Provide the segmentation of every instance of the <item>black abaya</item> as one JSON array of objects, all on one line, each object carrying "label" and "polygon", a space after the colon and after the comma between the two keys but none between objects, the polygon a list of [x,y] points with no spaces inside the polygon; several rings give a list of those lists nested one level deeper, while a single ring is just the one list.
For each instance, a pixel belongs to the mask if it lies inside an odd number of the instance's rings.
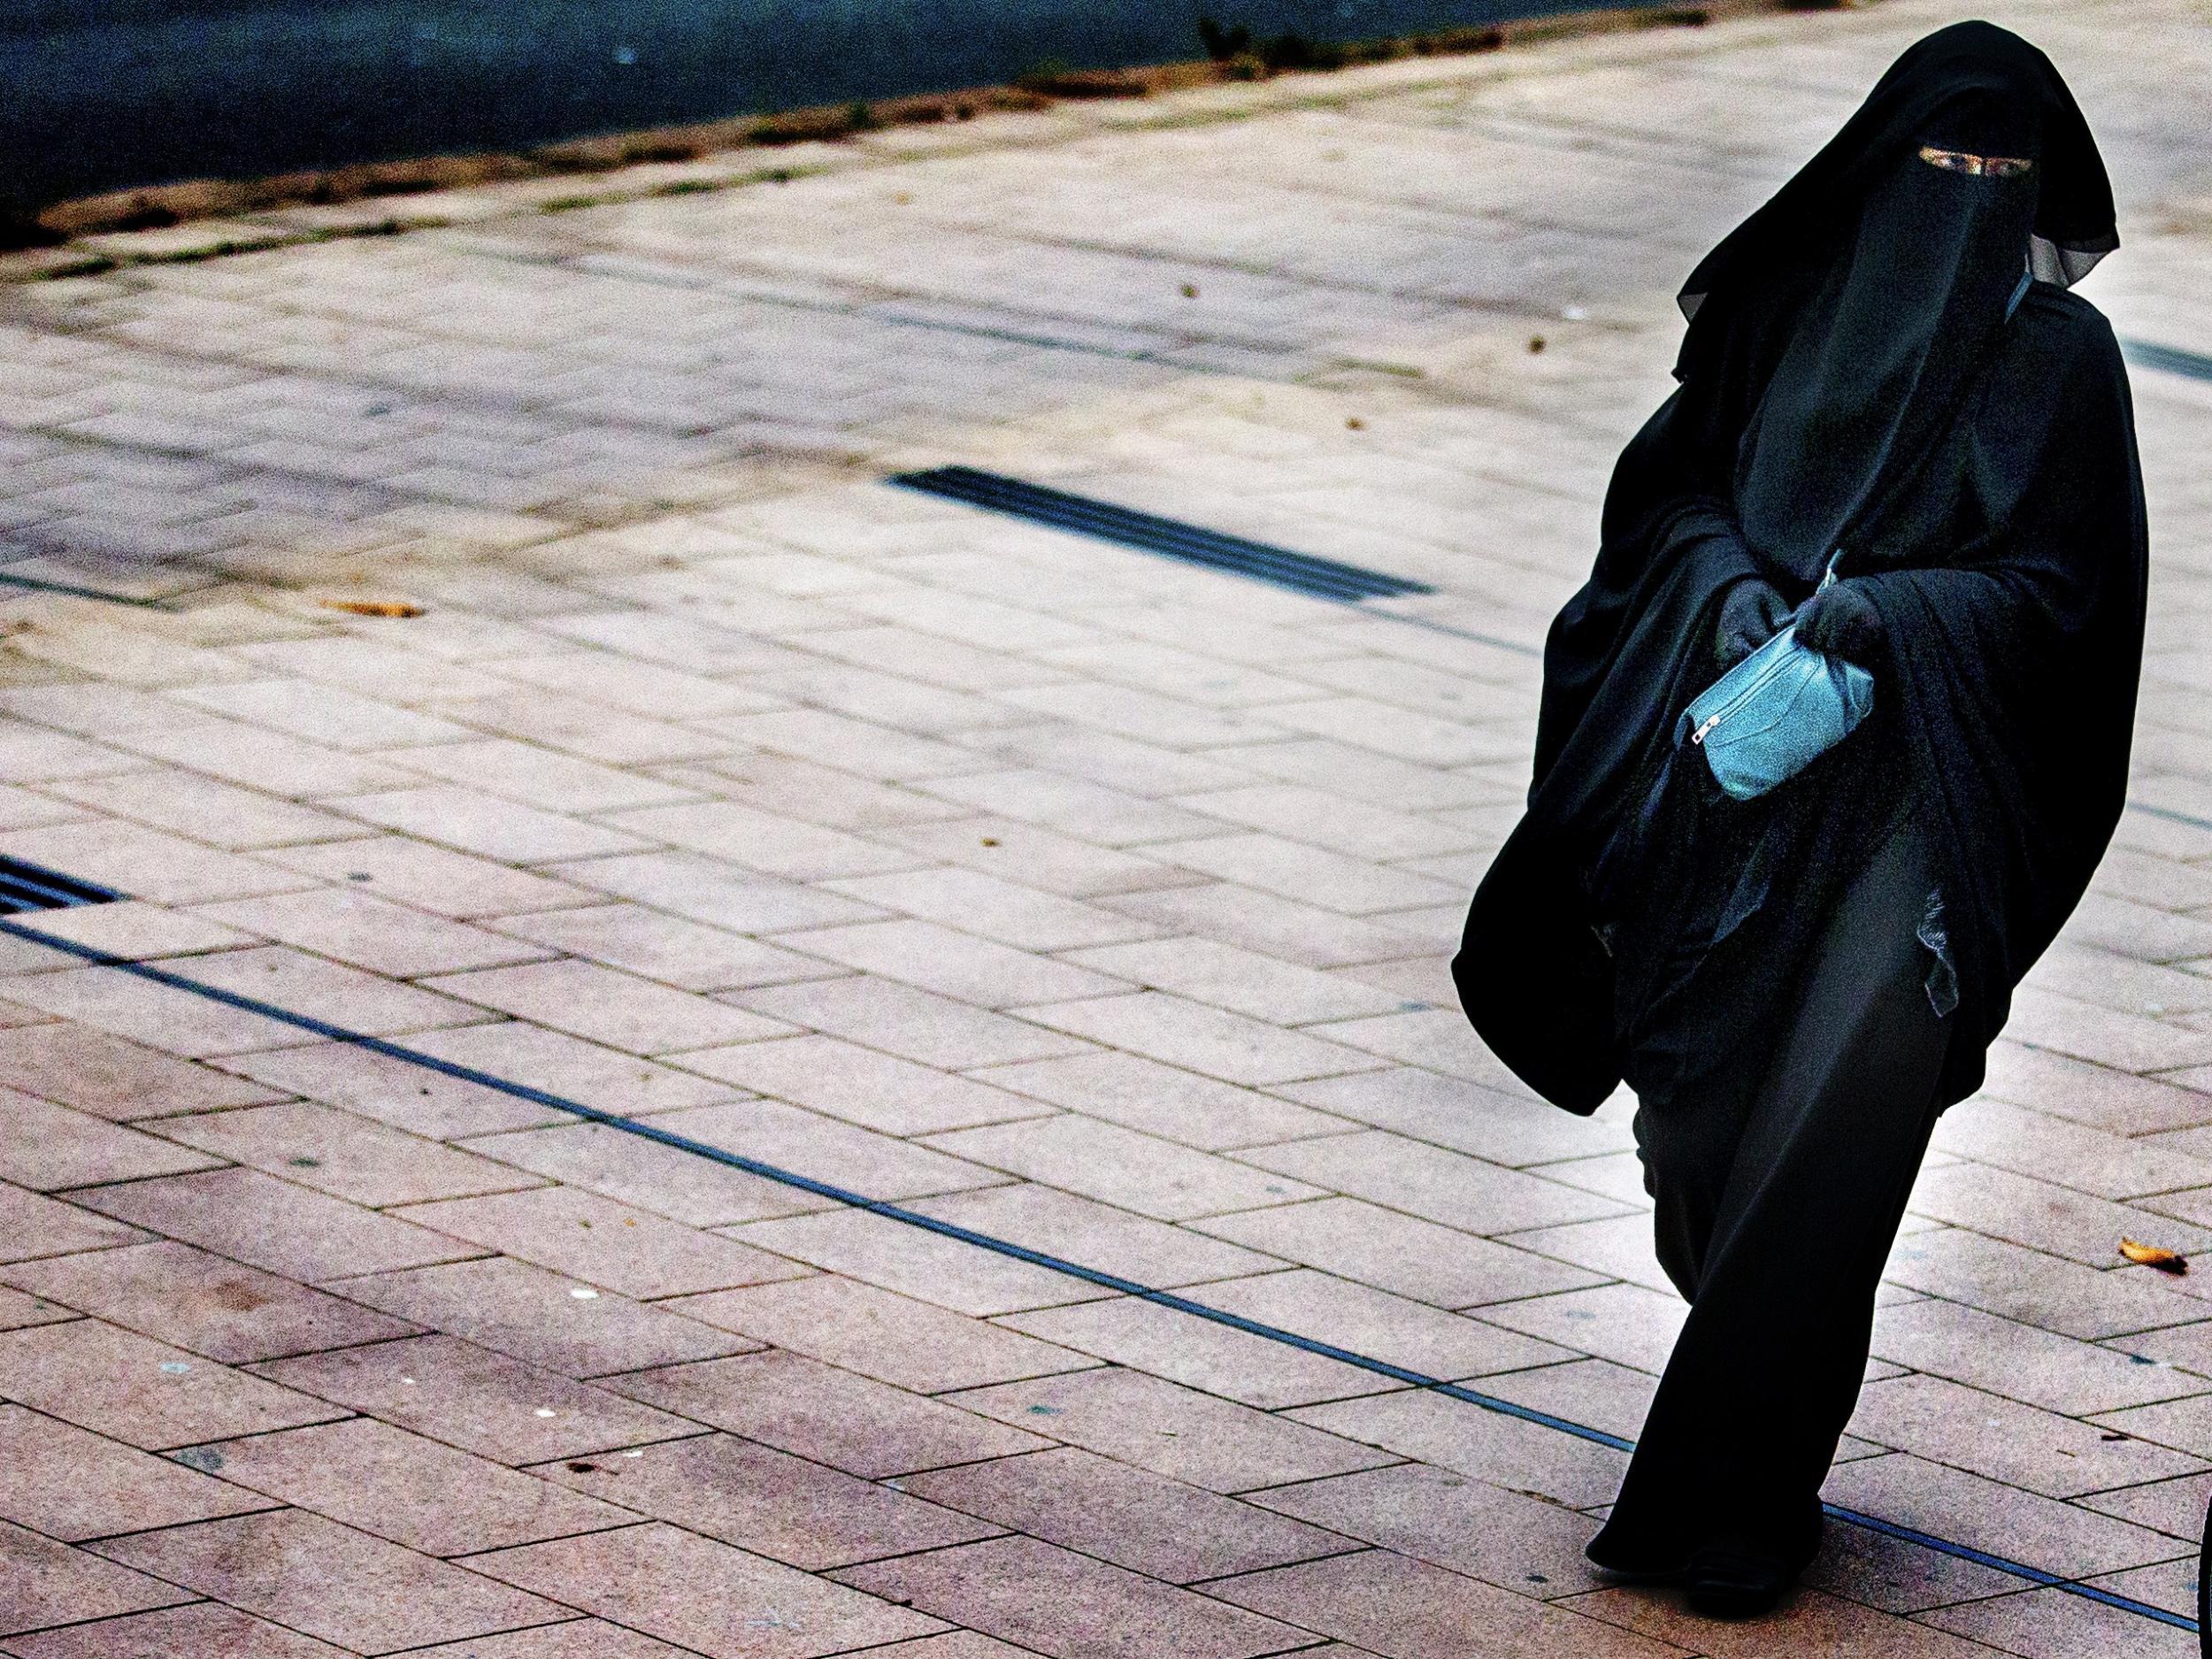
[{"label": "black abaya", "polygon": [[[1597,565],[1551,629],[1528,810],[1477,892],[1454,972],[1465,1010],[1492,1049],[1545,1098],[1585,1114],[1628,1080],[1664,1267],[1693,1306],[1595,1559],[1647,1571],[1709,1550],[1794,1573],[1817,1535],[1817,1486],[1857,1394],[1878,1275],[1936,1113],[1974,1090],[2015,987],[2079,900],[2121,812],[2142,641],[2147,541],[2126,377],[2109,326],[2064,286],[2115,245],[2109,191],[2085,123],[2047,60],[2016,36],[1982,23],[1939,31],[1902,57],[1837,140],[1701,265],[1682,296],[1692,321],[1676,373],[1682,385],[1624,451],[1606,500]],[[1756,580],[1799,605],[1834,559],[1876,683],[1873,716],[1797,776],[1753,802],[1730,802],[1675,733],[1681,709],[1716,676],[1716,618],[1737,584]]]}]

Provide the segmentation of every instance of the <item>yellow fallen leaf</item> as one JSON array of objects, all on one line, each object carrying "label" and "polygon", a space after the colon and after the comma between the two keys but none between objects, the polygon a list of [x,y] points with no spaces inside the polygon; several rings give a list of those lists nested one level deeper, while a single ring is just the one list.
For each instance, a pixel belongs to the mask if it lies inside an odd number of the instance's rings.
[{"label": "yellow fallen leaf", "polygon": [[2120,1243],[2120,1252],[2130,1262],[2153,1267],[2173,1275],[2185,1275],[2188,1270],[2187,1259],[2178,1253],[2161,1248],[2144,1244],[2124,1237]]},{"label": "yellow fallen leaf", "polygon": [[323,600],[324,607],[358,615],[384,618],[413,618],[425,614],[424,608],[410,603],[395,601],[345,600]]}]

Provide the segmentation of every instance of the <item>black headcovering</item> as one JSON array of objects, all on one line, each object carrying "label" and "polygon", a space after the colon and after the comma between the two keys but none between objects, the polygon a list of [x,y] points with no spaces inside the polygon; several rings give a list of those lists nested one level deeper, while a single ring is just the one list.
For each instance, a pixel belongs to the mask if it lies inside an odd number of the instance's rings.
[{"label": "black headcovering", "polygon": [[2029,273],[2064,286],[2117,245],[2110,188],[2092,136],[2072,96],[2047,58],[2020,37],[1985,22],[1946,27],[1914,45],[1888,69],[1857,113],[1810,163],[1701,262],[1679,296],[1690,321],[1678,374],[1724,362],[1759,392],[1744,426],[1733,485],[1740,526],[1755,553],[1803,581],[1816,580],[1837,545],[1875,518],[1911,465],[1957,414],[1960,399],[1982,370]]}]

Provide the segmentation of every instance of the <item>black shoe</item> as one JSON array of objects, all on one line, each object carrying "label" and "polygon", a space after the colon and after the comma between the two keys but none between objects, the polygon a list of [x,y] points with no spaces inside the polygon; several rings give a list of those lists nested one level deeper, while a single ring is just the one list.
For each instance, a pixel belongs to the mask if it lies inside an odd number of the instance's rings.
[{"label": "black shoe", "polygon": [[1705,1617],[1725,1619],[1754,1618],[1770,1611],[1795,1583],[1798,1571],[1776,1562],[1727,1548],[1709,1547],[1694,1552],[1681,1578],[1691,1609]]},{"label": "black shoe", "polygon": [[1617,1583],[1632,1585],[1671,1584],[1680,1580],[1686,1570],[1686,1558],[1679,1553],[1670,1554],[1619,1538],[1609,1526],[1594,1536],[1585,1549],[1586,1558]]}]

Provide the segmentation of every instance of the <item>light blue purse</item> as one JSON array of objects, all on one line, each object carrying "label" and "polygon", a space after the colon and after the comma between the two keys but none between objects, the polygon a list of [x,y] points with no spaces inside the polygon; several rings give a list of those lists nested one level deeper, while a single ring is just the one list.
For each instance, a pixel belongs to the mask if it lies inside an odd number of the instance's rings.
[{"label": "light blue purse", "polygon": [[[1676,741],[1701,749],[1717,784],[1730,796],[1742,801],[1761,795],[1798,772],[1850,733],[1872,709],[1875,681],[1866,669],[1797,643],[1793,622],[1731,669],[1691,703],[1677,725]],[[1821,587],[1834,580],[1833,559]]]}]

